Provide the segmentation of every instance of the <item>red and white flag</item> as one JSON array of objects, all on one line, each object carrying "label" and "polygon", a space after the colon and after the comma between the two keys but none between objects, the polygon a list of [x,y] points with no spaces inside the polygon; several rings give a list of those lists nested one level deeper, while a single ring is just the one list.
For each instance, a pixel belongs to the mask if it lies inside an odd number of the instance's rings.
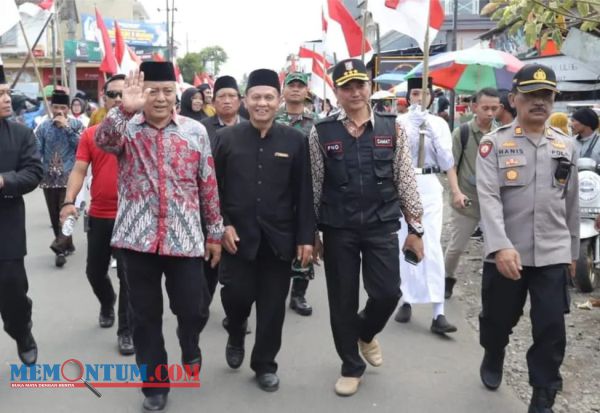
[{"label": "red and white flag", "polygon": [[8,0],[3,6],[2,14],[0,16],[0,36],[4,34],[14,26],[19,23],[20,19],[19,9],[18,9],[14,0]]},{"label": "red and white flag", "polygon": [[311,76],[309,88],[312,93],[322,99],[328,98],[331,104],[335,106],[338,103],[334,92],[333,83],[327,72],[322,65],[317,59],[313,59],[313,62],[311,70]]},{"label": "red and white flag", "polygon": [[[444,10],[439,0],[372,0],[368,2],[368,8],[371,12],[374,20],[378,23],[382,33],[392,30],[402,33],[416,40],[422,51],[424,48],[425,32],[429,26],[429,32],[430,40],[434,40],[442,25],[445,17]],[[427,20],[429,10],[429,23]]]},{"label": "red and white flag", "polygon": [[115,57],[119,68],[117,73],[124,74],[129,74],[130,71],[134,71],[138,69],[141,61],[135,53],[125,42],[117,21],[114,22],[115,30]]},{"label": "red and white flag", "polygon": [[323,42],[319,41],[313,41],[311,42],[306,42],[301,45],[298,53],[299,63],[299,70],[305,72],[310,72],[312,69],[312,65],[313,59],[317,60],[320,64],[326,68],[332,67],[331,65],[326,59],[324,55],[324,49]]},{"label": "red and white flag", "polygon": [[108,31],[101,15],[97,8],[95,10],[96,15],[97,31],[96,35],[101,51],[103,58],[99,70],[105,73],[108,73],[112,75],[118,73],[118,64],[114,52],[110,37],[109,36]]},{"label": "red and white flag", "polygon": [[[363,37],[362,28],[354,19],[341,0],[326,0],[322,18],[323,20],[323,29],[325,33],[325,46],[327,54],[331,56],[335,54],[337,61],[349,58],[360,58],[362,54],[362,45]],[[365,60],[369,60],[373,53],[371,45],[365,37],[365,44],[364,48],[365,52]]]}]

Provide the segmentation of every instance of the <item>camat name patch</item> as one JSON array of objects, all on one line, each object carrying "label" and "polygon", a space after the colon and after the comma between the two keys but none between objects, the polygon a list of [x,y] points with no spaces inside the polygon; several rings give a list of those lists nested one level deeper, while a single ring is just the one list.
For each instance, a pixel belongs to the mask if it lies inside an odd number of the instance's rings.
[{"label": "camat name patch", "polygon": [[375,147],[383,147],[392,148],[393,146],[393,137],[391,136],[375,136],[374,139],[374,143]]}]

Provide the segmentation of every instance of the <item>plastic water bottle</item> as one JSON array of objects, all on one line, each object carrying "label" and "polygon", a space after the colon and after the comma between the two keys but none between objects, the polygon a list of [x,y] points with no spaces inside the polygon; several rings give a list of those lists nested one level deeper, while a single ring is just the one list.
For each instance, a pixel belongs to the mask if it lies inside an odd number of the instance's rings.
[{"label": "plastic water bottle", "polygon": [[74,215],[69,215],[62,226],[62,233],[63,235],[68,237],[72,235],[74,230],[75,224],[78,218]]}]

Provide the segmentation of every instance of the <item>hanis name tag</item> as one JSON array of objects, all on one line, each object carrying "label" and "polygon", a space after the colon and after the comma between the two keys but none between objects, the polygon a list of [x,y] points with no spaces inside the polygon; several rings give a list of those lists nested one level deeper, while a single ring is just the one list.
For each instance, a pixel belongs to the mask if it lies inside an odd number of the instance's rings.
[{"label": "hanis name tag", "polygon": [[391,136],[375,136],[374,139],[374,143],[375,147],[385,147],[389,148],[393,147],[393,137]]},{"label": "hanis name tag", "polygon": [[329,142],[325,144],[325,150],[328,154],[331,153],[343,153],[343,146],[341,141],[335,141],[333,142]]}]

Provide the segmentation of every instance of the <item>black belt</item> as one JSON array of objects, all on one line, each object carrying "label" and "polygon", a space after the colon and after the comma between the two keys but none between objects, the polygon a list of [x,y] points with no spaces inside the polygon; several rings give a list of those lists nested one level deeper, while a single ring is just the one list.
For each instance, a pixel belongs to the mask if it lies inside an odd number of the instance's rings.
[{"label": "black belt", "polygon": [[435,167],[415,168],[414,167],[415,173],[415,174],[420,175],[433,174],[440,173],[442,172],[440,168],[441,167],[436,166]]}]

